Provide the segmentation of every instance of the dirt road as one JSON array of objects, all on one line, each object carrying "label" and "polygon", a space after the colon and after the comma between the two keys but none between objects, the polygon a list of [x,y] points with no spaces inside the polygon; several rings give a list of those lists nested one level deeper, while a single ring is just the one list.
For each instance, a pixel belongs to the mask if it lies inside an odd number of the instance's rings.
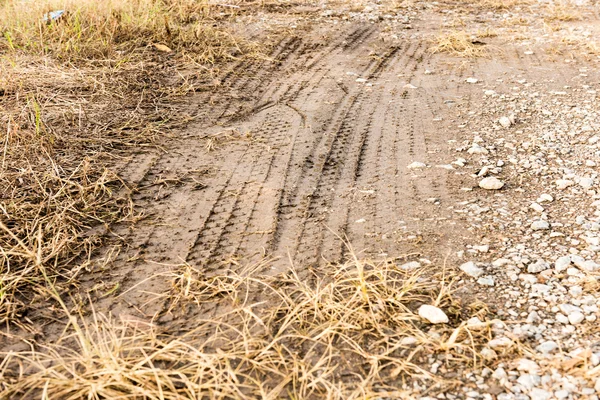
[{"label": "dirt road", "polygon": [[[257,12],[247,31],[269,31],[256,20],[286,28],[268,55],[232,62],[188,100],[193,122],[184,130],[134,154],[119,166],[119,174],[131,189],[136,219],[109,228],[107,243],[94,257],[94,266],[81,280],[95,311],[146,323],[170,338],[189,331],[202,360],[208,355],[215,382],[228,382],[231,391],[276,399],[290,386],[308,398],[355,398],[401,387],[402,395],[389,394],[389,398],[412,398],[441,393],[437,398],[530,399],[596,398],[600,390],[600,349],[594,324],[599,314],[600,193],[598,182],[600,114],[597,100],[599,45],[591,39],[600,33],[600,18],[594,4],[497,3],[443,4],[435,2],[392,8],[366,6],[357,11],[320,8],[300,12],[291,4],[284,14]],[[206,377],[193,373],[190,380],[201,385]],[[171,312],[179,300],[184,312]],[[280,372],[282,384],[270,374]],[[355,382],[364,378],[365,391]],[[230,373],[230,361],[240,369]]]},{"label": "dirt road", "polygon": [[[437,72],[444,57],[432,55],[423,39],[383,42],[379,25],[368,23],[349,23],[332,29],[326,26],[282,41],[271,57],[278,61],[235,65],[221,77],[218,92],[201,95],[197,103],[201,120],[187,131],[185,137],[171,141],[160,151],[135,157],[124,169],[130,180],[139,182],[139,190],[134,197],[136,208],[144,211],[144,218],[126,238],[127,258],[136,260],[117,267],[116,273],[136,283],[163,268],[155,263],[174,264],[185,262],[214,271],[240,267],[266,258],[275,259],[268,273],[281,273],[292,264],[301,270],[325,263],[342,261],[348,251],[343,238],[364,256],[417,258],[427,252],[440,260],[471,235],[449,207],[462,197],[460,190],[462,178],[443,167],[458,158],[447,148],[448,141],[457,139],[451,120],[458,107],[468,109],[480,90],[475,86],[456,85],[465,79],[468,68],[444,74]],[[407,168],[412,162],[426,162],[428,171]]]},{"label": "dirt road", "polygon": [[[444,20],[439,14],[430,13],[415,20],[409,33],[390,38],[385,25],[366,21],[312,25],[296,35],[284,37],[266,62],[243,61],[225,70],[208,91],[197,96],[189,106],[197,121],[179,137],[166,141],[159,151],[139,153],[121,171],[128,181],[138,183],[133,205],[144,215],[132,230],[115,231],[123,238],[119,259],[111,270],[112,282],[126,288],[140,284],[150,291],[161,290],[162,283],[147,278],[165,270],[165,265],[188,263],[216,273],[242,269],[266,259],[271,260],[261,273],[278,274],[293,266],[302,272],[319,265],[342,262],[349,251],[344,239],[363,257],[396,258],[401,262],[419,259],[441,265],[458,263],[457,252],[470,245],[485,244],[498,238],[499,232],[474,231],[476,226],[460,208],[477,196],[488,197],[470,175],[479,171],[478,164],[460,169],[463,154],[455,151],[477,126],[476,112],[489,101],[483,89],[510,90],[511,80],[503,81],[508,76],[534,80],[551,73],[551,85],[557,89],[570,81],[569,72],[554,68],[559,56],[525,54],[523,48],[505,42],[492,58],[469,59],[431,53],[432,41]],[[427,164],[425,168],[407,168],[414,162]],[[477,77],[478,83],[467,83],[468,77]]]}]

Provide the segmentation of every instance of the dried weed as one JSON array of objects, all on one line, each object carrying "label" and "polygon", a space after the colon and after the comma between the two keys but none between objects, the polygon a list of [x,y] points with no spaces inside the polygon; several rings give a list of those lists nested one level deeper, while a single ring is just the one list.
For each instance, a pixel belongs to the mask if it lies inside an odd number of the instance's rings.
[{"label": "dried weed", "polygon": [[[329,273],[317,273],[310,277],[299,277],[293,269],[283,276],[254,278],[252,274],[208,277],[189,265],[176,268],[172,276],[173,288],[161,297],[170,313],[185,303],[200,312],[226,297],[230,299],[229,310],[213,318],[193,317],[194,329],[178,336],[169,336],[152,325],[119,323],[95,314],[91,323],[85,323],[83,318],[70,318],[72,334],[64,337],[55,345],[33,348],[29,351],[5,354],[0,370],[3,385],[0,397],[45,395],[50,398],[117,398],[180,399],[223,398],[309,398],[354,399],[375,397],[412,398],[418,393],[424,395],[436,393],[462,384],[450,376],[490,363],[480,353],[492,336],[486,308],[481,306],[465,307],[453,296],[454,280],[442,274],[431,276],[422,271],[406,271],[391,262],[373,263],[352,258],[346,264],[328,267]],[[430,325],[416,314],[421,304],[436,305],[450,316],[450,324]],[[441,367],[435,374],[421,366],[436,360]],[[483,322],[465,322],[476,314]],[[252,293],[260,293],[261,301],[252,301]]]},{"label": "dried weed", "polygon": [[489,53],[486,45],[475,40],[464,31],[452,31],[439,34],[434,40],[433,45],[429,50],[433,53],[448,53],[456,56],[470,58],[486,57]]}]

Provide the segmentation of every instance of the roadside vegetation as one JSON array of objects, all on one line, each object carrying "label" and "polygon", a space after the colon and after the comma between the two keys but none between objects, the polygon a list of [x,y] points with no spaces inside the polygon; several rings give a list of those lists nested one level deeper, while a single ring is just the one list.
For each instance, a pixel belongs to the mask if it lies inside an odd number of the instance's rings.
[{"label": "roadside vegetation", "polygon": [[185,113],[182,104],[185,95],[206,86],[221,65],[256,52],[250,42],[235,35],[229,27],[232,11],[217,9],[204,1],[173,0],[91,1],[45,1],[35,2],[10,0],[0,3],[0,124],[3,133],[1,149],[0,181],[0,325],[7,329],[12,323],[31,330],[27,314],[32,304],[45,307],[46,285],[50,282],[60,292],[76,284],[78,274],[87,268],[90,255],[112,223],[133,217],[129,196],[131,189],[114,171],[125,163],[128,152],[156,142],[175,128],[181,128],[194,117]]},{"label": "roadside vegetation", "polygon": [[[460,378],[470,370],[495,362],[488,348],[482,352],[492,336],[493,321],[486,307],[478,302],[467,304],[453,295],[456,280],[442,273],[433,276],[422,270],[406,270],[391,262],[374,263],[351,258],[346,264],[333,266],[326,272],[300,278],[292,268],[285,276],[269,277],[230,274],[209,277],[191,265],[175,266],[168,274],[172,283],[171,291],[157,295],[157,301],[164,302],[164,313],[184,316],[179,321],[194,320],[193,326],[172,326],[134,321],[116,321],[96,313],[90,319],[71,314],[65,336],[51,346],[33,347],[28,351],[7,354],[0,366],[0,397],[161,399],[292,398],[364,399],[377,397],[412,398],[417,393],[424,395],[462,386]],[[433,325],[418,315],[419,306],[434,305],[448,314],[449,324]],[[520,348],[516,342],[499,354],[502,359]],[[215,317],[207,317],[205,312],[216,305],[222,309]],[[422,365],[437,362],[439,370],[425,369]],[[260,302],[251,300],[257,292],[262,294]]]}]

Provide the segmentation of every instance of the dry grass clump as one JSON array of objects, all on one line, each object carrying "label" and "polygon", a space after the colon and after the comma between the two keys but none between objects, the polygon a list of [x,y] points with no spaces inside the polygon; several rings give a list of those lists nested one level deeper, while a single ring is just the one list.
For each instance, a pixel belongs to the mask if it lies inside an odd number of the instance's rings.
[{"label": "dry grass clump", "polygon": [[252,134],[249,132],[242,132],[238,129],[227,129],[222,131],[212,134],[207,135],[203,137],[206,141],[205,149],[209,152],[217,149],[227,143],[230,143],[234,141],[252,141]]},{"label": "dry grass clump", "polygon": [[591,39],[587,37],[573,35],[561,37],[561,43],[567,46],[572,50],[574,50],[578,53],[583,55],[592,56],[596,56],[600,55],[600,46],[597,41]]},{"label": "dry grass clump", "polygon": [[[200,62],[214,62],[241,54],[243,44],[226,30],[213,27],[215,15],[221,17],[206,0],[197,1],[185,0],[141,0],[63,1],[49,0],[34,2],[8,0],[0,6],[0,30],[4,34],[0,44],[0,51],[22,51],[30,54],[49,55],[62,60],[106,63],[116,58],[126,60],[138,58],[146,51],[183,52]],[[65,10],[64,14],[54,21],[44,20],[47,13],[54,10]]]},{"label": "dry grass clump", "polygon": [[[353,259],[342,265],[330,266],[329,272],[301,278],[292,270],[283,276],[260,279],[242,275],[206,277],[185,266],[174,272],[173,287],[166,297],[178,303],[187,298],[198,305],[188,310],[191,329],[176,336],[164,334],[153,325],[133,324],[95,316],[90,324],[71,317],[73,334],[62,338],[56,345],[35,347],[29,351],[5,354],[0,370],[0,398],[38,396],[49,398],[194,399],[257,398],[273,399],[283,397],[297,399],[319,398],[340,399],[387,398],[412,398],[416,395],[432,394],[462,384],[454,378],[484,363],[479,351],[492,336],[488,322],[468,326],[465,320],[474,315],[485,321],[485,308],[474,309],[463,306],[453,295],[453,281],[443,276],[426,276],[423,271],[404,271],[391,262],[373,263]],[[450,324],[430,325],[416,314],[421,304],[437,305],[450,316]],[[223,309],[213,318],[201,317],[216,304]],[[421,366],[437,361],[440,370],[433,372]],[[210,301],[224,295],[230,299],[230,304],[224,304],[223,299]],[[252,300],[258,292],[260,300]]]},{"label": "dry grass clump", "polygon": [[521,0],[480,0],[476,3],[481,7],[487,9],[501,10],[505,10],[517,7],[531,4],[531,1]]},{"label": "dry grass clump", "polygon": [[478,30],[477,35],[478,38],[493,38],[498,36],[500,34],[495,29],[488,27],[484,29]]},{"label": "dry grass clump", "polygon": [[573,21],[581,19],[581,15],[576,5],[568,1],[559,1],[553,3],[546,8],[544,15],[544,20],[547,22],[566,22]]},{"label": "dry grass clump", "polygon": [[452,31],[439,34],[433,41],[433,46],[429,49],[433,53],[448,53],[460,57],[473,58],[484,57],[488,55],[488,50],[486,45],[475,40],[464,31]]},{"label": "dry grass clump", "polygon": [[[78,273],[89,266],[89,258],[110,225],[131,216],[128,186],[112,170],[133,150],[157,141],[170,131],[183,125],[191,119],[185,112],[184,95],[211,81],[211,68],[255,49],[246,41],[237,39],[220,20],[227,17],[203,1],[179,0],[25,1],[9,0],[0,3],[0,124],[1,128],[0,203],[0,324],[6,326],[12,323],[27,325],[30,304],[46,305],[39,285],[49,280],[59,291],[76,284]],[[43,22],[44,13],[57,9],[67,10],[62,17],[52,22]],[[191,66],[195,72],[184,75],[178,72]]]},{"label": "dry grass clump", "polygon": [[531,0],[480,0],[472,1],[468,2],[464,0],[451,0],[447,2],[446,1],[446,5],[450,4],[455,7],[464,11],[466,11],[470,9],[479,12],[487,10],[491,10],[498,11],[508,10],[533,4]]}]

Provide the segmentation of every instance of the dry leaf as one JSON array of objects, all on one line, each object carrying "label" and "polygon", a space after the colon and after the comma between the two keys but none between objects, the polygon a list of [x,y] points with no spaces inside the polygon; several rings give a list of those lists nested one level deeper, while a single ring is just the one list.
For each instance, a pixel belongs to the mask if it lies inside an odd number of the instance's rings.
[{"label": "dry leaf", "polygon": [[172,50],[168,47],[165,45],[156,43],[152,45],[159,51],[162,52],[171,52]]},{"label": "dry leaf", "polygon": [[587,349],[574,357],[571,359],[561,362],[561,366],[564,371],[568,371],[572,369],[578,365],[582,363],[585,363],[591,355],[592,351],[589,349]]}]

